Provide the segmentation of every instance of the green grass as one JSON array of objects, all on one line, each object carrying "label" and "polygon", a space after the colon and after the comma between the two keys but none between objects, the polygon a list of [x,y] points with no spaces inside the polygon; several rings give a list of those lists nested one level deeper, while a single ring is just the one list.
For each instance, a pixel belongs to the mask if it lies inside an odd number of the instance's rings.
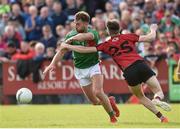
[{"label": "green grass", "polygon": [[56,128],[62,128],[67,127],[82,128],[86,127],[90,128],[92,127],[97,128],[101,127],[102,128],[129,128],[133,127],[140,128],[144,128],[148,127],[151,128],[155,127],[164,128],[169,127],[167,128],[180,127],[180,104],[172,104],[172,112],[162,112],[169,118],[170,122],[168,123],[162,124],[150,111],[146,109],[141,105],[131,105],[123,104],[118,106],[121,111],[121,115],[118,119],[118,124],[113,124],[109,123],[109,119],[103,108],[99,106],[85,105],[30,105],[8,106],[0,106],[0,128],[7,127],[14,127],[18,128],[23,127],[38,127],[45,128],[43,127]]}]

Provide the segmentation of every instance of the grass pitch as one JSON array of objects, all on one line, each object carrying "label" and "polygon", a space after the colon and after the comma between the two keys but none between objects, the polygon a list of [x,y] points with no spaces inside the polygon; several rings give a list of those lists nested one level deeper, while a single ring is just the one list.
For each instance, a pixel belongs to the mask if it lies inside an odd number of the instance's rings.
[{"label": "grass pitch", "polygon": [[5,106],[0,106],[0,128],[4,128],[4,127],[8,128],[12,127],[15,128],[28,127],[35,128],[33,127],[45,128],[43,127],[50,128],[72,128],[70,127],[79,128],[92,128],[90,127],[97,128],[134,128],[132,127],[139,128],[152,128],[156,127],[161,128],[174,128],[172,127],[180,128],[180,104],[172,104],[172,112],[166,112],[162,111],[162,113],[166,115],[169,119],[169,123],[162,124],[150,111],[146,109],[141,105],[136,105],[124,104],[118,105],[122,115],[118,118],[118,123],[114,124],[111,124],[107,115],[101,106],[83,105],[64,105],[58,104],[60,105],[27,105]]}]

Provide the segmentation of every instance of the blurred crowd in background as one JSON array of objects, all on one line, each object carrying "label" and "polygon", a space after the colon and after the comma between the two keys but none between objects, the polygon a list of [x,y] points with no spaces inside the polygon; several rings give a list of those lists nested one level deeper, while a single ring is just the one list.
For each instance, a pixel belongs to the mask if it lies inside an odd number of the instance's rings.
[{"label": "blurred crowd in background", "polygon": [[[149,32],[149,25],[153,23],[157,23],[159,27],[156,41],[149,43],[140,43],[137,45],[137,49],[140,54],[147,59],[152,58],[152,60],[156,60],[159,58],[178,58],[180,43],[180,0],[1,0],[0,4],[0,59],[2,62],[15,61],[20,59],[25,60],[34,58],[36,61],[40,57],[51,59],[55,53],[58,46],[64,39],[67,33],[75,27],[73,22],[75,13],[79,11],[85,11],[89,13],[91,17],[90,27],[96,29],[99,33],[100,38],[99,43],[104,42],[108,38],[105,25],[107,19],[118,19],[121,27],[121,33],[135,33],[139,35],[146,34]],[[71,54],[67,54],[65,60],[72,59]],[[107,55],[101,54],[101,58],[104,59],[110,58]]]},{"label": "blurred crowd in background", "polygon": [[[121,34],[134,33],[141,35],[149,33],[149,25],[155,22],[159,26],[156,40],[150,43],[137,43],[137,50],[141,56],[142,56],[150,63],[151,67],[154,67],[155,63],[162,59],[166,60],[172,58],[176,60],[179,60],[180,44],[180,0],[0,0],[0,62],[18,62],[19,66],[22,66],[23,61],[32,60],[35,62],[41,62],[45,60],[51,60],[62,42],[64,41],[66,34],[74,28],[74,15],[79,11],[87,11],[91,17],[90,26],[98,31],[100,37],[99,44],[105,41],[109,38],[107,33],[105,24],[108,19],[118,19],[121,27]],[[71,61],[72,57],[71,53],[67,53],[63,59]],[[100,59],[109,59],[109,56],[102,53],[100,53]],[[21,74],[24,76],[25,72]]]}]

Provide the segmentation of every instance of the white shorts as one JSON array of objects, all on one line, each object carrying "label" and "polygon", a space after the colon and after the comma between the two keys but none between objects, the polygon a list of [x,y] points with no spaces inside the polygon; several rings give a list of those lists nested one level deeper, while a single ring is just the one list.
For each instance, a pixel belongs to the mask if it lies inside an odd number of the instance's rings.
[{"label": "white shorts", "polygon": [[101,74],[101,71],[99,63],[95,65],[88,68],[82,69],[76,68],[75,66],[74,71],[74,73],[76,78],[79,82],[80,86],[86,86],[92,83],[91,78],[93,76],[97,74]]}]

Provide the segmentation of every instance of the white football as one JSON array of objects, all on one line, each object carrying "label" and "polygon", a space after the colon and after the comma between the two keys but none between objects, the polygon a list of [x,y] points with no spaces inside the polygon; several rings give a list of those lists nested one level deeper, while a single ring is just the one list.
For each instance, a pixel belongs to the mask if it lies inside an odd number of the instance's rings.
[{"label": "white football", "polygon": [[31,90],[30,90],[27,88],[22,88],[18,90],[16,94],[16,99],[19,104],[27,104],[31,102],[32,98],[32,94]]}]

